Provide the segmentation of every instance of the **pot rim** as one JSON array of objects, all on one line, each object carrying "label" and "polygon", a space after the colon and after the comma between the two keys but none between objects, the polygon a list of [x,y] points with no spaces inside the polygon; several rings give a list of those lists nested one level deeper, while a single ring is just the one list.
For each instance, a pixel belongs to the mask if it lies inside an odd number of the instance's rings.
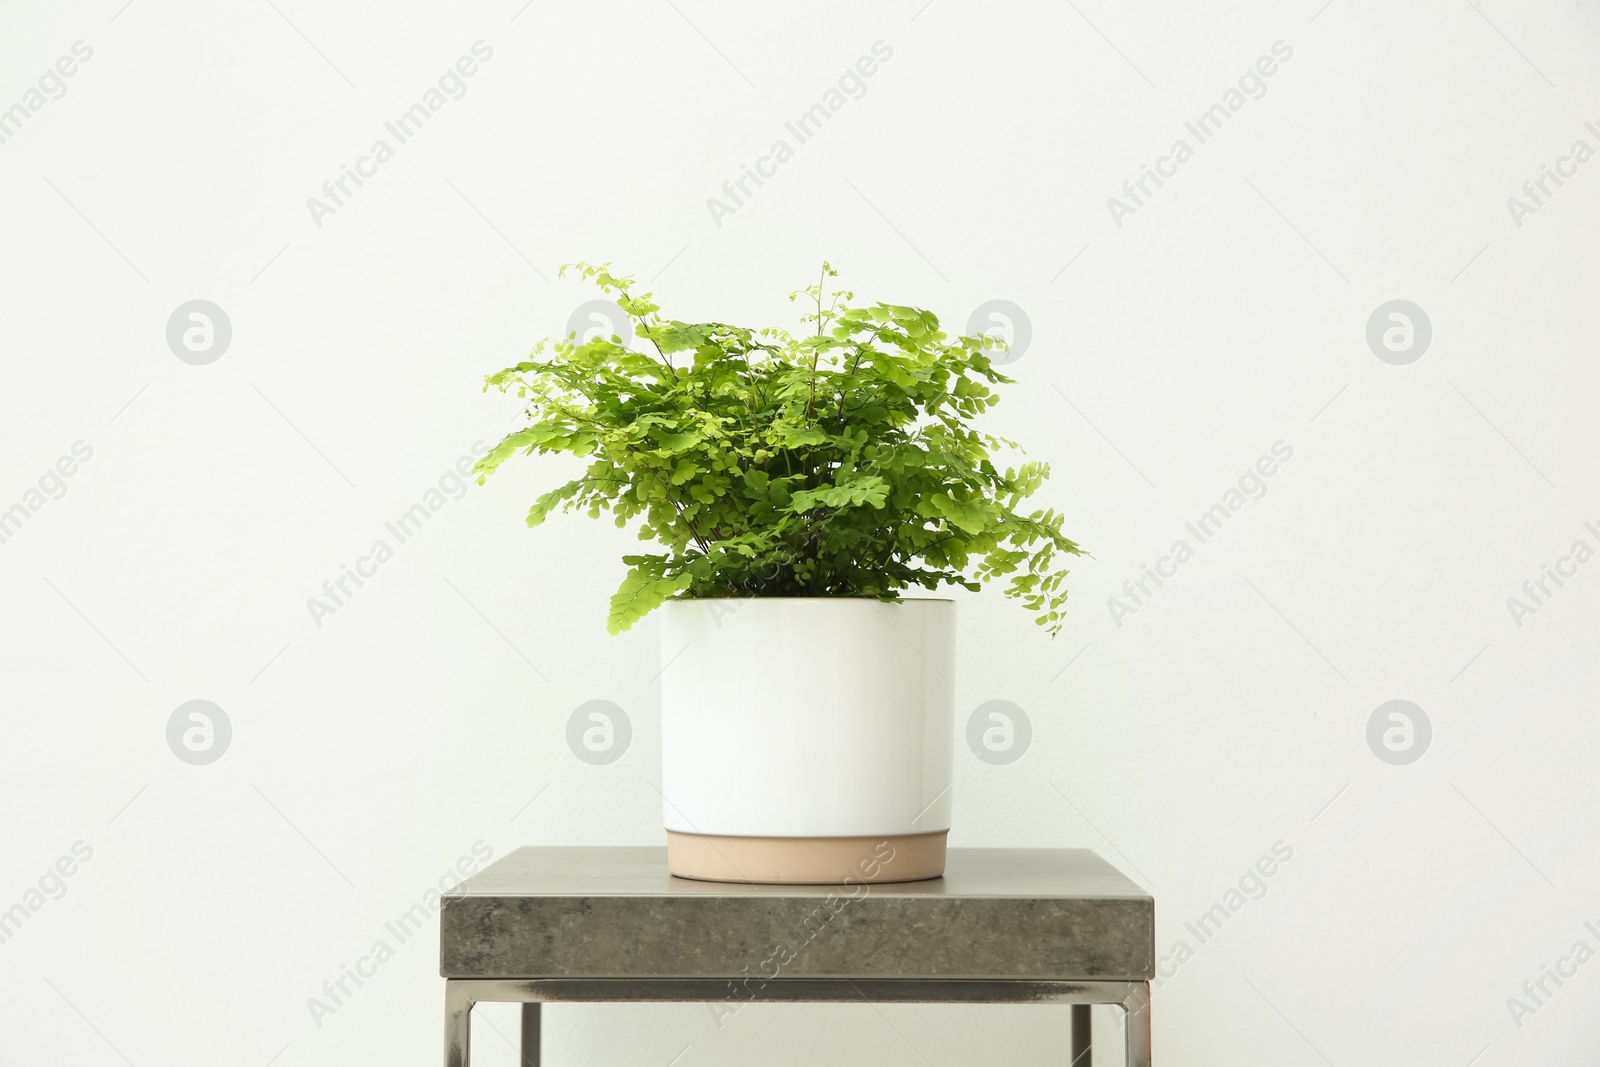
[{"label": "pot rim", "polygon": [[902,597],[896,601],[886,601],[876,597],[864,596],[779,597],[753,595],[745,597],[676,597],[665,600],[662,604],[705,603],[721,601],[812,602],[824,603],[841,602],[881,603],[888,605],[911,602],[956,603],[955,599],[947,597]]}]

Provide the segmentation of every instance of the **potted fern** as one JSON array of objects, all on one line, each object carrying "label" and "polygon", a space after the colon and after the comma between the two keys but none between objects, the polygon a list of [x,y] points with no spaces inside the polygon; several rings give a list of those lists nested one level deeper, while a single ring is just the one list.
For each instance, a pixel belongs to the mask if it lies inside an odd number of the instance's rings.
[{"label": "potted fern", "polygon": [[526,519],[536,527],[555,509],[608,513],[657,550],[623,557],[627,569],[609,605],[609,630],[619,632],[661,607],[663,792],[670,868],[675,875],[716,880],[778,882],[905,881],[942,874],[950,818],[955,624],[953,601],[903,595],[952,585],[974,590],[996,578],[1053,634],[1062,618],[1066,558],[1080,552],[1054,510],[1019,510],[1049,474],[1045,463],[998,467],[991,451],[1016,447],[975,428],[1008,380],[991,365],[992,337],[949,337],[931,312],[892,304],[853,305],[850,291],[823,292],[835,271],[825,263],[818,283],[790,296],[805,301],[804,333],[664,319],[652,299],[606,266],[571,265],[626,313],[645,352],[627,348],[619,337],[542,341],[529,359],[487,377],[486,384],[526,401],[527,424],[506,436],[476,464],[480,482],[514,454],[570,453],[590,460],[584,474],[538,497]]}]

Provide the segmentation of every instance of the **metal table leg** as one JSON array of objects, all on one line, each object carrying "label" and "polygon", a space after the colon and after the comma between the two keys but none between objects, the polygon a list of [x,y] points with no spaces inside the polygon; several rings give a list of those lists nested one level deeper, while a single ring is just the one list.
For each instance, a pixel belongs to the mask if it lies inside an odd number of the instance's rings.
[{"label": "metal table leg", "polygon": [[540,1067],[541,1059],[541,1004],[537,1002],[526,1002],[522,1005],[520,1046],[521,1050],[521,1063],[526,1067]]},{"label": "metal table leg", "polygon": [[1092,1067],[1091,1016],[1091,1006],[1087,1004],[1074,1004],[1070,1008],[1071,1067]]},{"label": "metal table leg", "polygon": [[470,1024],[473,1001],[455,981],[446,981],[445,1030],[445,1067],[468,1067],[470,1060]]},{"label": "metal table leg", "polygon": [[1126,1013],[1126,1067],[1151,1067],[1152,1045],[1150,1000],[1148,983],[1138,983],[1134,992],[1123,1002]]}]

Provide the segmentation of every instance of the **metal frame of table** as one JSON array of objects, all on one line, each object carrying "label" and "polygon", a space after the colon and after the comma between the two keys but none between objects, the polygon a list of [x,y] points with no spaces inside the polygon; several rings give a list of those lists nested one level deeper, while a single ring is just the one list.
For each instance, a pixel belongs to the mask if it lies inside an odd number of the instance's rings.
[{"label": "metal frame of table", "polygon": [[1025,980],[895,979],[771,979],[748,1000],[731,993],[727,979],[629,979],[449,979],[446,984],[445,1067],[470,1067],[471,1009],[479,1002],[521,1002],[521,1062],[528,1067],[541,1067],[541,1005],[545,1003],[847,1003],[1074,1004],[1070,1062],[1073,1067],[1090,1067],[1088,1005],[1119,1005],[1126,1013],[1126,1062],[1129,1067],[1152,1067],[1148,982],[1085,982]]}]

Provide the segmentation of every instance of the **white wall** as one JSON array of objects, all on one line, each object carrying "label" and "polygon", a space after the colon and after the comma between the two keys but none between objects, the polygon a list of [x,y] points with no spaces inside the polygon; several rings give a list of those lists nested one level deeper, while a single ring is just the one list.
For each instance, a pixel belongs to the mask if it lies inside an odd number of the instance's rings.
[{"label": "white wall", "polygon": [[[1506,602],[1580,540],[1600,549],[1594,315],[1600,162],[1590,161],[1519,221],[1506,201],[1581,140],[1600,150],[1595,7],[1547,0],[1009,4],[749,5],[708,3],[215,4],[8,4],[0,18],[0,106],[41,104],[1,146],[0,506],[29,512],[0,548],[0,703],[4,717],[0,909],[22,903],[29,919],[0,946],[0,1063],[437,1063],[440,1029],[434,922],[404,945],[385,929],[474,845],[658,843],[656,625],[608,638],[603,615],[629,536],[575,516],[529,533],[521,514],[562,465],[519,464],[442,508],[403,546],[384,531],[473,445],[506,429],[513,407],[477,387],[591,295],[554,268],[582,257],[634,270],[679,317],[791,323],[786,296],[829,257],[863,298],[923,303],[958,328],[989,298],[1025,308],[1033,335],[994,425],[1055,464],[1045,493],[1094,557],[1075,568],[1071,622],[1054,642],[997,592],[961,597],[960,717],[991,699],[1016,702],[1032,719],[1032,749],[1008,767],[959,754],[954,845],[1090,846],[1154,890],[1161,951],[1194,950],[1155,994],[1155,1040],[1163,1064],[1581,1063],[1600,1041],[1600,963],[1587,962],[1514,1018],[1507,1001],[1581,943],[1600,951],[1593,692],[1600,563],[1588,563],[1520,620]],[[1062,1063],[1061,1012],[931,1008],[752,1009],[719,1033],[703,1007],[554,1010],[551,1063],[812,1063],[870,1054],[885,1064]],[[1293,55],[1138,211],[1113,222],[1111,197],[1281,40]],[[736,212],[715,221],[706,203],[881,40],[893,57]],[[493,57],[336,212],[314,221],[307,204],[480,40]],[[588,767],[565,746],[568,713],[593,698],[624,707],[636,734],[620,762]],[[226,310],[232,344],[209,366],[180,362],[164,337],[173,309],[200,298]],[[1365,339],[1368,316],[1394,298],[1425,309],[1433,343],[1409,366],[1380,362]],[[168,750],[168,717],[191,698],[224,708],[233,736],[220,760],[192,767]],[[1368,718],[1393,698],[1424,708],[1433,738],[1421,760],[1391,766],[1368,749]],[[1293,455],[1206,545],[1184,530],[1280,440]],[[1186,930],[1280,841],[1294,853],[1206,944]],[[396,555],[320,626],[306,601],[382,537]],[[1114,619],[1107,600],[1182,537],[1197,551],[1131,615]],[[384,938],[395,952],[335,1013],[314,1021],[307,1001]],[[25,95],[80,40],[93,50],[54,100]],[[53,500],[27,494],[78,441],[92,451]],[[78,842],[93,855],[57,887],[44,872]],[[511,1052],[485,1027],[485,1063]]]}]

